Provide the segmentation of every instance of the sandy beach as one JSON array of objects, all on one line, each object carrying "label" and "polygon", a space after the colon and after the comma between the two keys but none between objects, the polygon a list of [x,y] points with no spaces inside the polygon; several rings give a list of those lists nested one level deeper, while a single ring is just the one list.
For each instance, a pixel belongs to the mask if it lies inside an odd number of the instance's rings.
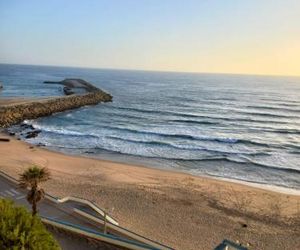
[{"label": "sandy beach", "polygon": [[182,173],[123,164],[83,157],[65,155],[27,144],[2,133],[1,138],[10,138],[10,142],[0,142],[0,170],[15,177],[31,164],[35,164],[49,168],[53,178],[44,185],[48,193],[60,197],[71,195],[89,199],[104,208],[118,220],[120,225],[152,239],[178,249],[212,249],[224,239],[240,242],[251,249],[300,249],[300,196],[293,193],[282,193],[251,186],[205,177],[198,177]]}]

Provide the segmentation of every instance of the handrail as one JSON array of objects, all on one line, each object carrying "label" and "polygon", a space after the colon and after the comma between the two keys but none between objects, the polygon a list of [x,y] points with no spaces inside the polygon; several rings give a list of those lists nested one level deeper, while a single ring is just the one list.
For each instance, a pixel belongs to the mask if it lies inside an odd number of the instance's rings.
[{"label": "handrail", "polygon": [[[163,250],[170,250],[173,249],[169,247],[158,242],[152,240],[136,233],[129,230],[118,225],[113,224],[111,223],[107,223],[106,226],[120,233],[129,237],[137,240],[146,244],[156,247]],[[89,213],[80,209],[74,208],[74,212],[84,217],[94,221],[102,225],[104,225],[104,220],[100,219]]]},{"label": "handrail", "polygon": [[[102,216],[105,216],[105,212],[95,204],[91,202],[91,201],[76,197],[70,196],[65,197],[60,199],[49,195],[49,197],[46,196],[48,196],[46,193],[45,197],[48,198],[53,201],[57,203],[63,203],[69,201],[73,201],[85,204],[87,205]],[[119,225],[119,223],[114,219],[111,216],[107,215],[106,216],[108,221],[112,223],[112,224]]]},{"label": "handrail", "polygon": [[54,226],[74,232],[79,233],[86,236],[109,243],[120,246],[125,247],[129,249],[144,250],[160,250],[159,248],[155,248],[155,247],[138,242],[112,235],[101,233],[94,230],[90,229],[70,223],[58,220],[43,216],[41,219],[44,223],[49,224]]},{"label": "handrail", "polygon": [[[98,213],[102,216],[104,216],[104,211],[95,204],[88,200],[76,197],[69,196],[62,198],[58,198],[46,193],[45,196],[47,199],[52,201],[53,202],[58,203],[56,204],[63,203],[69,201],[73,201],[81,203],[87,205],[92,209]],[[16,184],[18,183],[18,180],[15,178],[11,176],[0,170],[0,175]],[[108,221],[112,223],[112,224],[119,225],[119,224],[115,219],[108,215],[106,215]]]},{"label": "handrail", "polygon": [[[63,203],[69,201],[73,201],[86,204],[87,205],[102,216],[102,217],[106,216],[107,222],[108,220],[107,226],[112,229],[133,239],[138,240],[137,244],[144,246],[145,243],[148,248],[128,248],[131,249],[138,249],[169,250],[173,249],[169,247],[140,235],[133,232],[125,228],[119,226],[118,222],[111,217],[107,215],[105,215],[103,210],[98,207],[93,203],[87,200],[81,198],[75,197],[70,196],[59,199],[58,198],[46,193],[45,197],[51,201],[57,204]],[[84,229],[83,230],[101,235],[112,237],[115,237],[124,241],[131,241],[120,237],[106,234],[102,234],[93,230],[85,228],[66,222],[59,221],[54,219],[43,216],[41,216],[42,220],[48,222],[44,220],[52,221],[48,224],[53,224],[52,222],[63,224],[67,225],[80,230]],[[100,218],[99,218],[94,215],[90,214],[90,213],[77,208],[73,208],[73,211],[89,219],[102,224],[105,222]],[[1,176],[17,184],[18,180],[12,177],[0,170],[0,176]]]},{"label": "handrail", "polygon": [[18,180],[15,178],[11,176],[0,170],[0,175],[5,178],[8,179],[16,184],[18,183]]}]

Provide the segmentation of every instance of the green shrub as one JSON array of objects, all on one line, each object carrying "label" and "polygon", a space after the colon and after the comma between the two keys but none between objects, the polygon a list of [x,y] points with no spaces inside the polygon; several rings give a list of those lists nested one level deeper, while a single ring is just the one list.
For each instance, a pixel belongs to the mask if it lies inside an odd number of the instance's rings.
[{"label": "green shrub", "polygon": [[33,216],[23,207],[19,207],[15,206],[13,202],[5,199],[0,199],[0,249],[15,250],[25,250],[29,249],[36,250],[52,250],[61,249],[58,244],[50,233],[46,229],[38,216]]}]

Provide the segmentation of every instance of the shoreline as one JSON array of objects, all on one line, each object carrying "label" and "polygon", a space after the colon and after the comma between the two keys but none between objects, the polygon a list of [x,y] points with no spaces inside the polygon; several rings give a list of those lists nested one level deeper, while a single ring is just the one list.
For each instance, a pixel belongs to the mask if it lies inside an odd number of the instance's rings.
[{"label": "shoreline", "polygon": [[[225,178],[227,177],[208,175],[194,174],[183,170],[175,169],[171,167],[163,168],[161,164],[148,165],[147,162],[152,160],[151,159],[146,161],[138,160],[125,162],[121,160],[112,160],[111,157],[103,158],[100,156],[98,157],[92,154],[91,155],[77,154],[71,154],[53,149],[49,148],[46,146],[42,146],[41,149],[60,154],[67,156],[91,159],[97,160],[109,163],[119,164],[127,166],[132,166],[141,168],[157,170],[167,172],[167,173],[172,172],[189,176],[193,177],[206,178],[215,180],[219,181],[223,181],[231,183],[235,183],[264,190],[284,194],[288,194],[293,195],[300,196],[300,188],[298,189],[281,186],[264,183],[253,182],[231,178]],[[31,146],[37,146],[30,143],[22,140],[21,141]],[[0,133],[1,135],[1,130]]]},{"label": "shoreline", "polygon": [[[147,165],[147,161],[141,160],[141,163],[137,163],[139,160],[134,161],[136,162],[131,161],[125,162],[121,160],[117,160],[107,159],[111,157],[103,158],[100,155],[99,157],[92,155],[70,154],[65,152],[59,151],[49,148],[46,146],[42,146],[41,149],[49,151],[54,153],[61,154],[66,156],[83,158],[92,159],[109,163],[118,164],[126,166],[132,166],[147,169],[151,169],[165,172],[172,173],[172,172],[198,178],[205,178],[223,182],[235,183],[241,185],[259,189],[278,193],[291,195],[300,196],[300,189],[291,188],[287,187],[274,185],[270,184],[253,182],[231,178],[229,178],[218,176],[209,175],[193,174],[183,170],[175,169],[170,167],[164,168],[156,164],[156,166],[152,165]],[[31,146],[37,147],[35,145],[30,143],[22,140],[21,141]]]},{"label": "shoreline", "polygon": [[[212,177],[203,176],[194,176],[190,174],[181,172],[120,163],[79,156],[72,156],[31,145],[0,132],[1,137],[9,138],[11,142],[0,142],[0,170],[15,177],[32,163],[49,168],[53,178],[44,184],[45,190],[52,195],[59,197],[71,195],[81,197],[93,201],[119,221],[120,225],[144,236],[177,249],[212,249],[226,238],[234,241],[238,240],[244,245],[249,244],[251,249],[282,249],[282,245],[296,250],[300,243],[300,227],[293,223],[297,208],[300,203],[300,195],[286,194],[273,189],[270,190]],[[283,244],[277,244],[277,240]]]},{"label": "shoreline", "polygon": [[[190,176],[190,177],[210,179],[222,182],[234,183],[237,184],[250,187],[272,192],[283,194],[291,195],[300,196],[300,189],[297,189],[280,186],[270,184],[253,182],[230,178],[223,177],[219,176],[205,175],[198,175],[176,169],[166,168],[147,165],[147,163],[143,164],[143,163],[140,164],[135,162],[131,162],[115,161],[108,159],[103,159],[100,157],[93,157],[93,155],[70,154],[45,147],[44,146],[40,147],[36,145],[30,143],[23,140],[19,140],[29,146],[39,148],[39,149],[51,152],[55,154],[59,154],[65,156],[80,158],[93,159],[93,160],[105,162],[109,164],[116,164],[123,165],[127,167],[131,167],[161,171],[168,173],[175,173]],[[16,139],[14,136],[12,137],[7,133],[0,130],[0,136],[3,135],[10,138]]]}]

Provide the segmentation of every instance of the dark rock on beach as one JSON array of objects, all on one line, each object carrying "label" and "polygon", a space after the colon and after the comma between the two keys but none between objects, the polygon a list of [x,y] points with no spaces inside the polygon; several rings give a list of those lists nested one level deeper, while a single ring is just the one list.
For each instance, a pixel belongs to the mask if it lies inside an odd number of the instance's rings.
[{"label": "dark rock on beach", "polygon": [[20,125],[22,129],[27,129],[34,130],[34,129],[33,125],[24,123],[23,123]]},{"label": "dark rock on beach", "polygon": [[11,140],[8,138],[0,138],[0,142],[9,142]]},{"label": "dark rock on beach", "polygon": [[92,151],[86,151],[83,153],[90,154],[94,154],[94,152]]},{"label": "dark rock on beach", "polygon": [[42,131],[40,130],[36,130],[28,132],[27,133],[25,137],[27,139],[34,138],[38,136],[38,134]]}]

